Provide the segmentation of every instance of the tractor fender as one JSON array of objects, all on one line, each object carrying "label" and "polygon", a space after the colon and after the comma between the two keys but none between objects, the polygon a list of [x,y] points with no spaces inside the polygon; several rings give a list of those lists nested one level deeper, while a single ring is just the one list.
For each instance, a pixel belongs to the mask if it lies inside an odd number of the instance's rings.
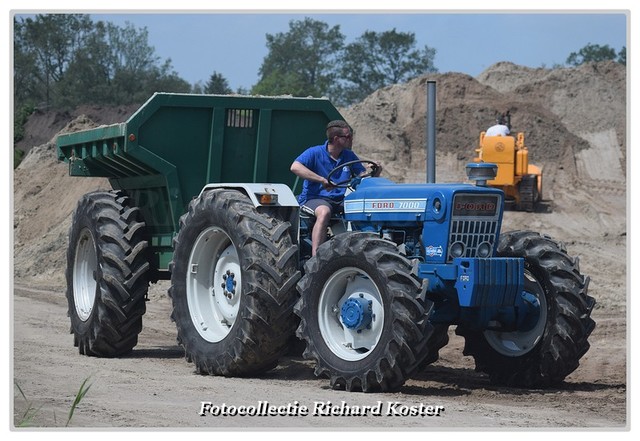
[{"label": "tractor fender", "polygon": [[291,189],[286,184],[270,183],[211,183],[203,187],[198,197],[207,191],[220,188],[233,189],[240,191],[248,196],[255,207],[265,206],[266,204],[261,203],[259,199],[261,194],[277,195],[277,203],[273,205],[280,207],[292,207],[299,208],[299,204]]}]

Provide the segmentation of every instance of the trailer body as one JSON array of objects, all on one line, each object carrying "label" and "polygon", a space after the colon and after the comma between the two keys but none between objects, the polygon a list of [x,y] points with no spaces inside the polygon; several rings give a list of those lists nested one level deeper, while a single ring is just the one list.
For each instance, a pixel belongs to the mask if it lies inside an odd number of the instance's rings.
[{"label": "trailer body", "polygon": [[260,97],[156,93],[125,122],[58,136],[58,159],[69,162],[69,176],[88,177],[107,177],[114,189],[124,190],[141,210],[151,238],[152,264],[160,278],[167,278],[168,265],[172,255],[172,239],[178,228],[180,216],[186,211],[188,204],[209,183],[285,183],[296,195],[301,189],[302,182],[289,171],[290,164],[306,147],[324,142],[325,125],[330,121],[343,118],[334,106],[326,99],[280,97]]}]

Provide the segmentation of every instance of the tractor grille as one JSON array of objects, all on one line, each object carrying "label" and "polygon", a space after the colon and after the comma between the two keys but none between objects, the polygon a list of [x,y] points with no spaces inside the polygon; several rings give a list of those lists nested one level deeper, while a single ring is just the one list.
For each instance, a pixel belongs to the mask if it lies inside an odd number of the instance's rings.
[{"label": "tractor grille", "polygon": [[[494,221],[462,220],[456,220],[451,222],[451,228],[449,244],[449,249],[448,262],[455,257],[490,257],[488,256],[479,256],[477,252],[480,244],[489,243],[491,251],[490,255],[492,255],[495,244],[498,222]],[[460,242],[463,246],[462,255],[452,255],[452,245]]]},{"label": "tractor grille", "polygon": [[460,257],[468,258],[479,257],[491,257],[494,253],[500,215],[500,202],[497,195],[483,195],[457,194],[454,199],[454,208],[451,223],[449,238],[449,246],[447,256],[449,263],[453,258]]}]

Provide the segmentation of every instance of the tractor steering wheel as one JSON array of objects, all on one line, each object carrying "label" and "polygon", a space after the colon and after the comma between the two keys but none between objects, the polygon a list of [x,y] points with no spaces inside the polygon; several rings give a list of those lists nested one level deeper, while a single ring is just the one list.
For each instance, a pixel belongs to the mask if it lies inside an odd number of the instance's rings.
[{"label": "tractor steering wheel", "polygon": [[[335,168],[328,174],[327,179],[328,183],[332,186],[338,188],[347,188],[352,187],[352,185],[357,178],[361,179],[367,177],[375,175],[378,169],[378,165],[374,162],[369,160],[353,160],[341,164]],[[358,163],[363,164],[367,164],[371,166],[371,171],[362,175],[356,176],[350,166]],[[350,177],[342,181],[334,182],[331,177],[339,171],[341,171],[345,166],[349,166],[350,172]]]}]

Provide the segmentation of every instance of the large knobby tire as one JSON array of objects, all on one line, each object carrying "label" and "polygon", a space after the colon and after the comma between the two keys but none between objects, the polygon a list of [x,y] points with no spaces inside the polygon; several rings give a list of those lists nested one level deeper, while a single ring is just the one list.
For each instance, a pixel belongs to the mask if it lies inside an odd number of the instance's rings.
[{"label": "large knobby tire", "polygon": [[187,213],[180,218],[180,230],[174,241],[174,252],[171,264],[171,286],[169,292],[173,304],[172,319],[177,325],[178,343],[184,347],[186,360],[194,363],[197,373],[228,376],[246,376],[258,374],[276,366],[278,359],[287,348],[297,323],[293,310],[297,297],[295,285],[299,278],[297,245],[292,244],[291,224],[258,212],[246,195],[234,190],[218,189],[206,192],[191,202]]},{"label": "large knobby tire", "polygon": [[534,232],[516,231],[501,235],[497,251],[500,256],[525,258],[525,291],[535,295],[540,303],[540,312],[538,320],[527,332],[501,332],[491,331],[479,332],[459,326],[455,332],[465,337],[464,354],[475,357],[476,370],[489,374],[492,384],[529,388],[544,388],[559,384],[578,367],[580,358],[589,350],[588,338],[596,325],[590,316],[595,300],[587,294],[589,279],[580,273],[578,259],[569,256],[563,244]]},{"label": "large knobby tire", "polygon": [[395,245],[372,234],[364,233],[345,233],[336,236],[319,248],[316,255],[305,264],[305,274],[297,286],[301,297],[294,310],[301,320],[296,334],[307,343],[303,357],[315,361],[315,375],[328,376],[332,387],[367,392],[397,390],[427,356],[427,342],[433,329],[428,320],[432,304],[423,298],[422,284],[412,273],[411,263],[399,253]]},{"label": "large knobby tire", "polygon": [[449,325],[445,324],[435,324],[434,326],[433,332],[427,343],[428,347],[428,355],[420,364],[419,370],[423,369],[439,360],[439,351],[449,343]]},{"label": "large knobby tire", "polygon": [[145,299],[149,288],[148,276],[149,272],[148,245],[145,226],[139,208],[132,206],[131,200],[122,191],[105,191],[86,194],[79,202],[74,214],[69,234],[69,244],[66,269],[68,312],[71,322],[71,331],[74,335],[74,345],[78,347],[81,354],[104,357],[120,356],[129,352],[137,344],[138,336],[142,329],[142,317],[146,310]]}]

